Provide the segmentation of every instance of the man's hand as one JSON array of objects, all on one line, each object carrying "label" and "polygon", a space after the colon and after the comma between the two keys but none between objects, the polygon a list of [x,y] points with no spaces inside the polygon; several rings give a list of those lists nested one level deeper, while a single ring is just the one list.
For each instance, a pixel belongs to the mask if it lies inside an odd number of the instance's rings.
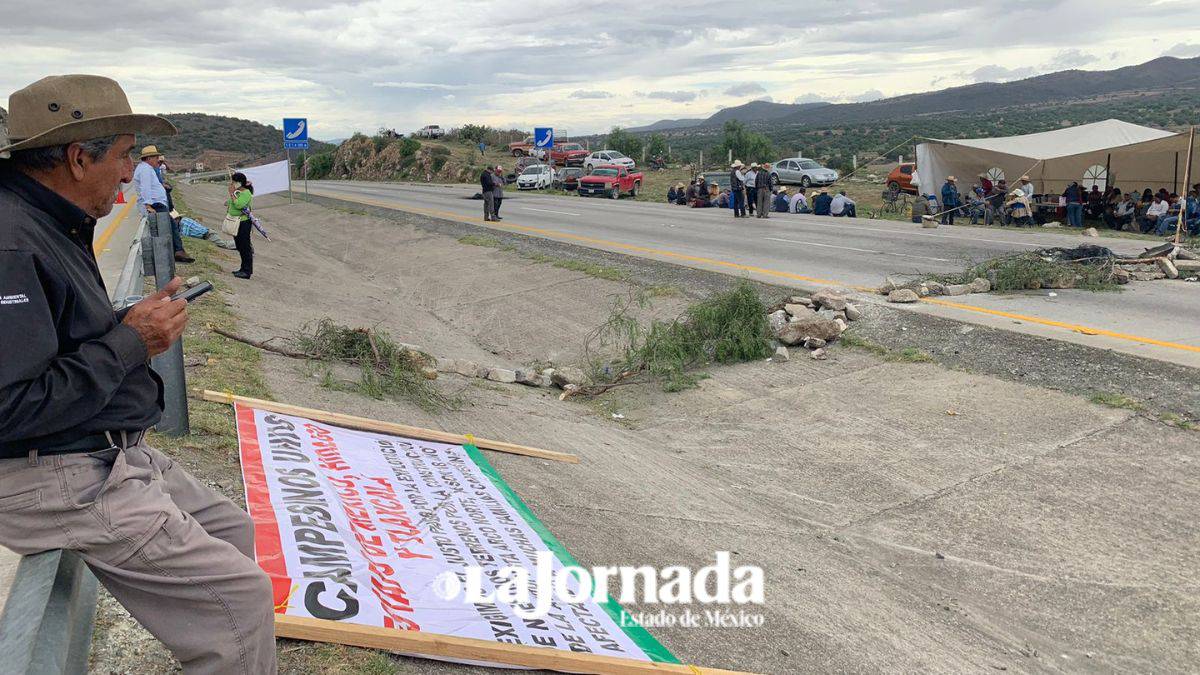
[{"label": "man's hand", "polygon": [[171,301],[169,297],[178,290],[182,283],[180,277],[175,277],[166,287],[132,306],[122,322],[134,329],[145,344],[150,357],[165,352],[173,342],[181,337],[188,319],[187,302],[183,299]]}]

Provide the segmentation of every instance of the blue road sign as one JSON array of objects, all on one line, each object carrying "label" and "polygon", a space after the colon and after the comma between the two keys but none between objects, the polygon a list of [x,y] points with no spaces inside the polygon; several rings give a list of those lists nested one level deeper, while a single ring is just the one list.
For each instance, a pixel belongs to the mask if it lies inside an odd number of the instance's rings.
[{"label": "blue road sign", "polygon": [[553,128],[534,128],[534,145],[536,148],[549,149],[553,147],[554,133]]},{"label": "blue road sign", "polygon": [[306,118],[285,118],[283,121],[284,149],[308,149],[309,145],[308,140],[308,126]]}]

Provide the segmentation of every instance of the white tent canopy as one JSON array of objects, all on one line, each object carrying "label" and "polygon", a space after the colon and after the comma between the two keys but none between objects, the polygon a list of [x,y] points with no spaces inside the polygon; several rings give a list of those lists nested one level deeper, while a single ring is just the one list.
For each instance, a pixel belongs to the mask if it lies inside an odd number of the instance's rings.
[{"label": "white tent canopy", "polygon": [[[917,146],[917,160],[922,192],[938,194],[948,174],[957,176],[962,192],[983,172],[993,179],[1006,178],[1013,187],[1022,175],[1030,175],[1037,193],[1058,194],[1071,182],[1078,182],[1087,189],[1096,184],[1102,190],[1114,185],[1126,191],[1165,187],[1172,192],[1182,192],[1187,154],[1187,135],[1170,132],[1111,119],[1100,122],[1038,133],[998,138],[961,139],[931,139]],[[1193,178],[1198,173],[1193,159]]]}]

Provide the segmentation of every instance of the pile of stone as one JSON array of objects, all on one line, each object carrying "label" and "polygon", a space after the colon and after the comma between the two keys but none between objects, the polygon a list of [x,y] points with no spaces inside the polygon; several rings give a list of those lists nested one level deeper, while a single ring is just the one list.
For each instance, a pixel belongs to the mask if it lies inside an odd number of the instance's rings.
[{"label": "pile of stone", "polygon": [[933,296],[959,296],[974,293],[986,293],[991,291],[992,285],[988,279],[978,277],[969,283],[965,284],[944,284],[936,281],[916,280],[906,282],[898,281],[888,277],[883,285],[877,291],[882,295],[887,296],[887,301],[895,303],[911,303],[918,302],[921,298]]},{"label": "pile of stone", "polygon": [[1136,258],[1115,260],[1114,277],[1117,282],[1123,284],[1131,280],[1146,281],[1161,279],[1181,279],[1194,282],[1200,279],[1200,255],[1194,251],[1171,243],[1167,243],[1146,250]]},{"label": "pile of stone", "polygon": [[863,313],[842,294],[828,289],[817,292],[809,297],[794,296],[768,309],[768,315],[771,331],[779,343],[772,358],[779,363],[790,359],[789,347],[802,346],[809,350],[812,358],[822,360],[826,357],[825,346],[839,338],[851,322],[861,319]]},{"label": "pile of stone", "polygon": [[470,360],[449,358],[436,358],[435,370],[440,373],[451,373],[486,380],[503,384],[519,384],[534,387],[548,387],[555,386],[562,389],[577,388],[587,383],[588,379],[583,370],[570,366],[550,367],[539,369],[533,368],[511,369],[478,364]]}]

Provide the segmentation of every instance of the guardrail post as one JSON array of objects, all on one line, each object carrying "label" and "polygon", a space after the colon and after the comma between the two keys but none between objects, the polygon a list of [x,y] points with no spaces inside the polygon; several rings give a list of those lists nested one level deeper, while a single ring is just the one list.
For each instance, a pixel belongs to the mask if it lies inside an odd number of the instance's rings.
[{"label": "guardrail post", "polygon": [[0,620],[0,673],[30,675],[70,675],[86,672],[96,605],[97,581],[76,553],[68,551],[54,550],[22,558],[20,562]]},{"label": "guardrail post", "polygon": [[[182,338],[171,345],[168,350],[152,359],[152,366],[164,382],[164,409],[162,417],[155,428],[161,433],[176,437],[186,435],[189,431],[186,381],[184,368]],[[175,275],[174,254],[172,239],[172,222],[169,214],[158,212],[148,219],[147,224],[150,255],[146,255],[144,260],[151,264],[145,270],[147,276],[154,276],[156,289],[164,288]]]}]

